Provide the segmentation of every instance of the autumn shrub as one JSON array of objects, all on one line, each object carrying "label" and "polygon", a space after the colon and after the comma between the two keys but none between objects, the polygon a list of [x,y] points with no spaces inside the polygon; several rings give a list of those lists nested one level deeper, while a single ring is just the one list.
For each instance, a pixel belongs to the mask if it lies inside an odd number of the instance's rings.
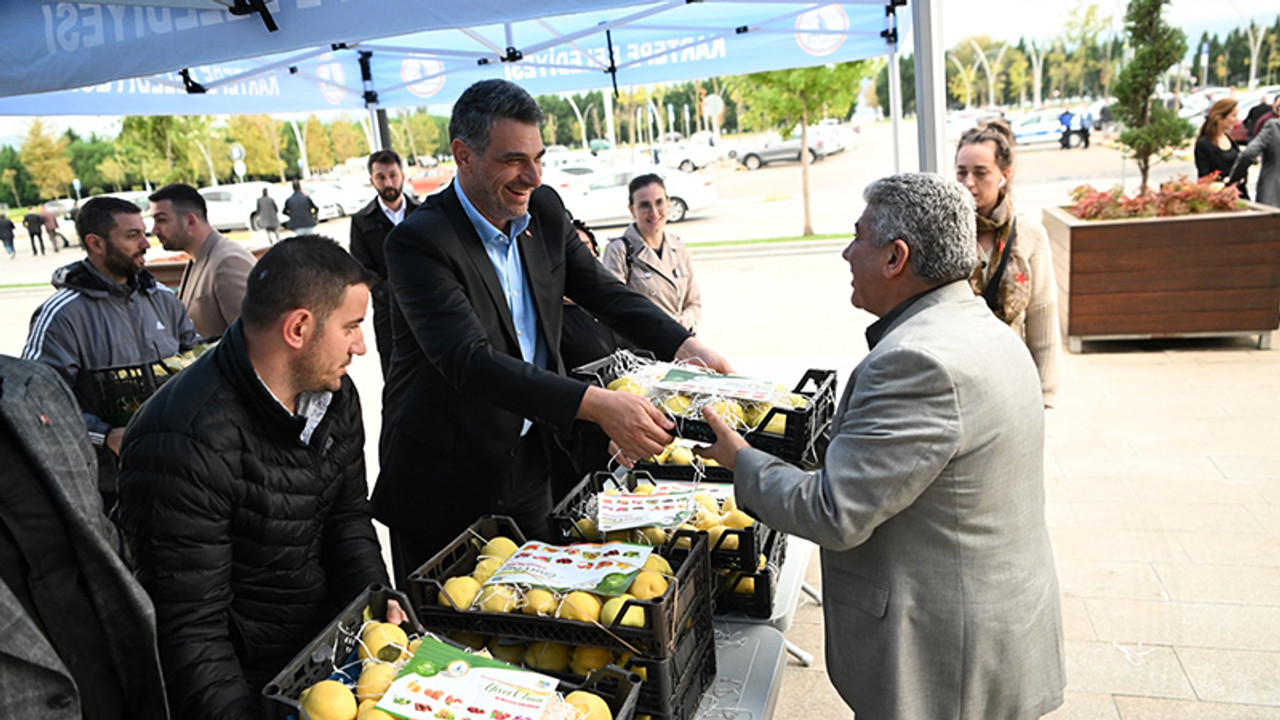
[{"label": "autumn shrub", "polygon": [[1081,185],[1070,192],[1074,204],[1068,210],[1080,219],[1093,220],[1151,217],[1170,217],[1194,214],[1238,211],[1248,206],[1241,198],[1236,187],[1224,185],[1216,173],[1194,181],[1184,174],[1161,185],[1157,191],[1137,194],[1131,197],[1124,194],[1120,186],[1102,192],[1089,185]]}]

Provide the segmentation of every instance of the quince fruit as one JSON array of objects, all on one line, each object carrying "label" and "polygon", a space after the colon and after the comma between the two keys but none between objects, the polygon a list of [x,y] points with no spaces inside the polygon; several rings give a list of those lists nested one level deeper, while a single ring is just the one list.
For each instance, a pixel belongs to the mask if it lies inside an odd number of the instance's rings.
[{"label": "quince fruit", "polygon": [[565,703],[574,708],[577,716],[583,720],[613,720],[612,714],[606,702],[595,694],[585,691],[574,691],[565,696]]},{"label": "quince fruit", "polygon": [[579,646],[572,650],[570,662],[570,671],[576,676],[585,676],[609,664],[612,660],[612,654],[609,650],[597,647],[585,646]]},{"label": "quince fruit", "polygon": [[557,612],[557,616],[562,619],[590,622],[598,622],[601,614],[601,603],[595,595],[582,591],[573,591],[564,597],[560,602]]},{"label": "quince fruit", "polygon": [[480,591],[481,585],[473,576],[458,576],[446,580],[437,599],[438,604],[448,607],[454,607],[461,610],[469,609]]},{"label": "quince fruit", "polygon": [[664,557],[656,553],[650,553],[645,562],[643,568],[657,573],[663,576],[674,576],[674,572],[669,563]]},{"label": "quince fruit", "polygon": [[549,616],[554,615],[558,603],[554,594],[546,589],[534,588],[526,592],[524,598],[525,602],[521,609],[522,613],[529,615]]},{"label": "quince fruit", "polygon": [[668,581],[660,574],[651,570],[642,570],[636,575],[628,589],[628,593],[641,600],[650,600],[662,596],[668,588]]},{"label": "quince fruit", "polygon": [[685,415],[692,407],[692,401],[688,396],[677,394],[663,399],[660,404],[661,408],[674,415],[681,416]]},{"label": "quince fruit", "polygon": [[[606,601],[601,611],[600,620],[603,625],[613,625],[616,621],[619,625],[640,628],[645,626],[644,608],[634,604],[623,612],[623,608],[626,603],[637,598],[629,594],[624,594],[619,596],[613,597]],[[621,611],[622,616],[618,618]]]},{"label": "quince fruit", "polygon": [[481,549],[479,555],[482,558],[488,557],[495,558],[499,558],[504,561],[509,558],[518,550],[518,546],[510,539],[503,536],[498,536],[489,540]]},{"label": "quince fruit", "polygon": [[690,448],[682,446],[677,446],[671,450],[666,460],[666,464],[675,465],[688,465],[692,464],[694,456]]},{"label": "quince fruit", "polygon": [[494,557],[485,557],[478,562],[471,575],[478,583],[482,584],[486,581],[502,566],[505,561],[503,559]]},{"label": "quince fruit", "polygon": [[487,646],[488,651],[494,658],[513,665],[519,665],[526,652],[527,644],[519,642],[507,642],[495,637],[490,642]]},{"label": "quince fruit", "polygon": [[739,536],[736,534],[724,535],[727,528],[723,525],[717,525],[708,529],[708,541],[711,549],[734,550],[738,549],[739,545]]},{"label": "quince fruit", "polygon": [[629,393],[643,397],[647,395],[645,388],[638,383],[632,378],[627,376],[623,376],[609,383],[606,387],[609,390]]},{"label": "quince fruit", "polygon": [[351,690],[341,683],[333,680],[323,680],[305,689],[300,695],[299,702],[303,710],[314,720],[355,720],[358,712],[358,705],[355,697]]},{"label": "quince fruit", "polygon": [[374,622],[366,625],[361,631],[358,654],[359,659],[366,660],[373,658],[389,663],[398,662],[404,655],[409,643],[406,633],[397,625],[389,623],[380,623]]},{"label": "quince fruit", "polygon": [[564,644],[548,642],[535,642],[528,645],[524,653],[523,664],[528,667],[538,670],[563,673],[569,670],[570,662],[570,648]]},{"label": "quince fruit", "polygon": [[371,700],[378,701],[385,693],[398,673],[395,664],[380,662],[369,662],[364,665],[356,685],[356,696],[359,701]]},{"label": "quince fruit", "polygon": [[517,592],[513,586],[498,584],[485,586],[481,590],[477,599],[480,610],[485,612],[502,613],[511,612],[516,609]]}]

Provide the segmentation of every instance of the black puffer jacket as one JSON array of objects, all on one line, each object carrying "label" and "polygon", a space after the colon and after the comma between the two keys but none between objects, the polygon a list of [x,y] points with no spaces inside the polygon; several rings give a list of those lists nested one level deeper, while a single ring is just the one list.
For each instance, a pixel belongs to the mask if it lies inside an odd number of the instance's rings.
[{"label": "black puffer jacket", "polygon": [[307,446],[299,438],[304,423],[279,405],[261,383],[249,361],[240,321],[234,322],[219,346],[166,384],[142,408],[126,429],[120,483],[120,525],[140,580],[155,602],[161,654],[173,716],[184,718],[256,718],[260,689],[368,583],[388,581],[367,502],[362,419],[357,391],[347,376]]}]

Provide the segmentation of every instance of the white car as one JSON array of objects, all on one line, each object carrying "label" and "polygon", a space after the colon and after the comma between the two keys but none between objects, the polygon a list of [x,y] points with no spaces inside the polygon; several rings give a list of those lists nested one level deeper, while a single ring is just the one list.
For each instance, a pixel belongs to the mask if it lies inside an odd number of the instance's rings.
[{"label": "white car", "polygon": [[[282,186],[264,182],[246,182],[201,188],[197,191],[205,198],[208,219],[211,226],[220,231],[254,229],[259,229],[257,218],[257,202],[264,188],[276,203],[281,222],[287,222],[288,218],[283,213],[285,202],[292,193],[292,186]],[[323,221],[339,217],[341,213],[335,201],[328,197],[312,198],[319,210],[318,220]]]},{"label": "white car", "polygon": [[[1017,144],[1022,145],[1045,143],[1061,143],[1062,127],[1059,117],[1064,110],[1060,109],[1048,109],[1030,113],[1012,120],[1011,125]],[[1071,131],[1078,131],[1080,127],[1080,114],[1074,111],[1071,122]],[[1069,139],[1070,146],[1075,147],[1082,142],[1079,135],[1073,132]]]},{"label": "white car", "polygon": [[716,195],[712,179],[658,166],[616,167],[581,164],[543,171],[543,184],[554,187],[573,216],[591,225],[624,225],[632,221],[628,207],[628,186],[633,177],[653,172],[663,178],[670,202],[668,221],[674,223],[684,221],[690,214],[704,211],[715,203]]}]

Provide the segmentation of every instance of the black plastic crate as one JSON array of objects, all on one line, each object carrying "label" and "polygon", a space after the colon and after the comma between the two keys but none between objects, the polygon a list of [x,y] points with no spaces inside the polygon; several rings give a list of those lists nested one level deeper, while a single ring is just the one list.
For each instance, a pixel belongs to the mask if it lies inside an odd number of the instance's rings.
[{"label": "black plastic crate", "polygon": [[695,717],[704,693],[714,684],[716,678],[715,645],[713,640],[709,645],[700,647],[701,656],[695,658],[691,665],[691,671],[682,678],[673,695],[658,708],[646,713],[654,720],[691,720]]},{"label": "black plastic crate", "polygon": [[586,645],[661,659],[673,656],[680,635],[688,628],[695,612],[711,613],[712,582],[705,539],[694,537],[691,551],[682,559],[674,559],[661,548],[657,549],[672,565],[675,575],[663,596],[648,601],[630,600],[620,610],[617,617],[622,618],[633,606],[642,609],[646,627],[639,628],[617,625],[606,626],[585,622],[517,613],[495,613],[476,610],[459,610],[437,603],[444,581],[455,576],[470,574],[476,566],[480,546],[470,540],[477,535],[487,538],[503,533],[518,543],[523,543],[523,536],[510,518],[502,516],[486,516],[410,576],[410,596],[424,626],[433,631],[475,633],[483,636],[554,642],[575,646]]},{"label": "black plastic crate", "polygon": [[[835,410],[836,370],[809,369],[791,391],[807,398],[809,402],[802,408],[771,407],[763,417],[757,429],[739,431],[751,446],[803,467],[814,468],[822,464],[829,439],[829,429]],[[612,355],[572,370],[574,376],[585,381],[596,383],[603,387],[618,377],[623,367],[623,362],[618,355]],[[672,415],[677,436],[703,442],[714,442],[715,436],[709,425],[699,418]],[[763,430],[776,415],[786,416],[786,426],[783,434],[768,433]]]},{"label": "black plastic crate", "polygon": [[590,691],[601,697],[609,707],[614,720],[633,720],[638,711],[640,694],[643,686],[639,677],[614,665],[609,665],[595,672],[580,684],[572,682],[562,682],[556,690],[564,695],[576,690]]},{"label": "black plastic crate", "polygon": [[[364,613],[368,608],[373,618],[386,618],[387,599],[396,599],[408,616],[408,634],[421,634],[423,630],[407,597],[394,589],[375,584],[350,603],[344,611],[284,667],[262,691],[264,697],[280,704],[273,707],[273,717],[296,717],[300,720],[309,720],[308,715],[300,707],[298,699],[303,690],[315,683],[332,677],[353,685],[359,674],[359,665],[354,656],[361,629],[365,622]],[[342,674],[344,669],[352,670],[352,674]]]},{"label": "black plastic crate", "polygon": [[[554,507],[549,517],[552,535],[556,542],[583,542],[591,539],[582,537],[574,522],[583,517],[595,518],[595,498],[606,487],[620,484],[633,491],[639,484],[656,480],[648,471],[638,470],[618,476],[605,472],[599,472],[588,475]],[[752,570],[757,567],[759,554],[766,552],[768,539],[773,531],[758,519],[751,527],[740,529],[726,529],[714,546],[709,546],[709,562],[713,569],[726,568]],[[690,550],[676,545],[672,538],[662,552],[673,559],[683,559]],[[727,546],[733,544],[731,538],[737,538],[737,546],[731,549]],[[709,539],[707,532],[698,531],[696,534]]]},{"label": "black plastic crate", "polygon": [[160,360],[150,363],[81,372],[78,384],[92,405],[96,407],[98,416],[114,427],[124,427],[136,411],[176,372],[171,370]]},{"label": "black plastic crate", "polygon": [[668,480],[684,482],[695,482],[702,481],[709,482],[728,483],[733,481],[733,471],[721,466],[660,464],[645,460],[636,462],[634,466],[635,471],[646,473],[656,480]]},{"label": "black plastic crate", "polygon": [[[756,618],[769,618],[773,616],[773,608],[781,567],[785,561],[786,535],[774,532],[767,554],[765,567],[755,572],[732,572],[727,575],[717,575],[714,605],[715,615],[742,614]],[[749,579],[753,586],[750,592],[739,592],[739,588]]]},{"label": "black plastic crate", "polygon": [[[666,717],[679,717],[680,699],[686,686],[700,682],[699,678],[706,676],[714,679],[716,670],[714,627],[710,613],[695,614],[693,627],[680,640],[676,653],[670,658],[661,660],[637,656],[631,656],[623,666],[634,673],[642,670],[644,678],[637,707],[638,713]],[[696,691],[699,696],[707,687],[703,686]]]}]

